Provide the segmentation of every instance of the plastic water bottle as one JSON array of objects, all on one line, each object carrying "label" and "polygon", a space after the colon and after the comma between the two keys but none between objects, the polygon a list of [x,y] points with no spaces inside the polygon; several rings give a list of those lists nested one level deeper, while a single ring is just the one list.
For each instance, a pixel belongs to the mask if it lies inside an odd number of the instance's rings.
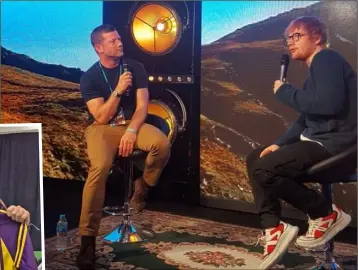
[{"label": "plastic water bottle", "polygon": [[61,214],[59,220],[57,223],[56,231],[57,237],[57,250],[62,251],[66,249],[67,247],[67,239],[68,223],[66,219],[64,214]]}]

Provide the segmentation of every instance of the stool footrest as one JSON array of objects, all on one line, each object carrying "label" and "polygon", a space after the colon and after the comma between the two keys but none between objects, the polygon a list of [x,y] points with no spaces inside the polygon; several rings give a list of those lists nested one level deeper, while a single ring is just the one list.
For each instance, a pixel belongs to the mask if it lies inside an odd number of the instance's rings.
[{"label": "stool footrest", "polygon": [[328,242],[326,245],[314,249],[304,249],[308,252],[316,259],[316,265],[308,269],[321,270],[335,270],[342,269],[336,262],[330,249],[330,246]]},{"label": "stool footrest", "polygon": [[314,249],[307,248],[303,248],[308,252],[313,253],[322,253],[326,252],[329,248],[329,243],[326,243],[325,245],[318,247]]},{"label": "stool footrest", "polygon": [[124,214],[124,207],[116,206],[107,206],[109,207],[105,207],[104,206],[103,211],[106,213],[113,216],[120,216]]},{"label": "stool footrest", "polygon": [[333,260],[334,261],[326,262],[322,261],[317,263],[317,265],[309,269],[318,270],[338,270],[342,269],[342,270],[344,269],[340,266]]},{"label": "stool footrest", "polygon": [[128,212],[125,211],[125,207],[116,206],[110,207],[104,207],[103,210],[105,213],[114,216],[121,216],[125,217],[127,216],[131,216],[134,215],[130,212],[135,209],[131,208],[130,207]]}]

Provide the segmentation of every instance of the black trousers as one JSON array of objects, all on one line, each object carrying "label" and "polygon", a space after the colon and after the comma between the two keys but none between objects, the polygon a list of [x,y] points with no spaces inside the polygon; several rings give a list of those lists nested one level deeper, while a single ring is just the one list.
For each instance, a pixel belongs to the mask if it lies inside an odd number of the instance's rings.
[{"label": "black trousers", "polygon": [[254,150],[246,159],[247,172],[251,183],[256,206],[261,219],[262,228],[266,228],[276,227],[279,223],[281,215],[281,207],[279,199],[281,199],[307,214],[313,219],[329,215],[330,207],[322,195],[300,183],[299,178],[303,175],[305,170],[317,163],[331,156],[333,156],[323,147],[316,142],[302,141],[299,142],[284,146],[274,152],[268,154],[261,158],[259,157],[264,147]]}]

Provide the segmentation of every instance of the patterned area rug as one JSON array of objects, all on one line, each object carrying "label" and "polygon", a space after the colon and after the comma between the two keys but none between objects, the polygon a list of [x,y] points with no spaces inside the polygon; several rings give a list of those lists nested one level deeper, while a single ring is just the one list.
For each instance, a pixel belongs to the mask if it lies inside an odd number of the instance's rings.
[{"label": "patterned area rug", "polygon": [[[139,244],[118,244],[108,245],[104,243],[101,237],[97,237],[97,252],[96,269],[123,269],[132,270],[155,269],[257,269],[263,249],[260,245],[256,245],[260,230],[234,225],[193,218],[160,212],[145,211],[141,214],[133,217],[133,223],[152,230],[157,234],[151,241]],[[69,231],[67,249],[61,252],[56,250],[56,236],[46,240],[46,269],[77,269],[75,261],[79,250],[80,240],[76,230]],[[281,261],[275,268],[288,269],[307,269],[315,264],[316,260],[312,255],[292,245]],[[340,243],[335,243],[335,258],[343,269],[357,269],[357,246]],[[102,236],[112,230],[122,221],[121,217],[108,216],[102,219],[100,231]]]}]

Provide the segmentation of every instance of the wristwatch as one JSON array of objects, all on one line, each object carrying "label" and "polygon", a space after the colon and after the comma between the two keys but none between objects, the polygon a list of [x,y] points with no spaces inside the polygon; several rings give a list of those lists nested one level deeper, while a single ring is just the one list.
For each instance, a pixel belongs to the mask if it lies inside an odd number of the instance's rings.
[{"label": "wristwatch", "polygon": [[118,91],[113,91],[112,94],[114,97],[119,98],[122,96],[122,93],[116,92]]}]

